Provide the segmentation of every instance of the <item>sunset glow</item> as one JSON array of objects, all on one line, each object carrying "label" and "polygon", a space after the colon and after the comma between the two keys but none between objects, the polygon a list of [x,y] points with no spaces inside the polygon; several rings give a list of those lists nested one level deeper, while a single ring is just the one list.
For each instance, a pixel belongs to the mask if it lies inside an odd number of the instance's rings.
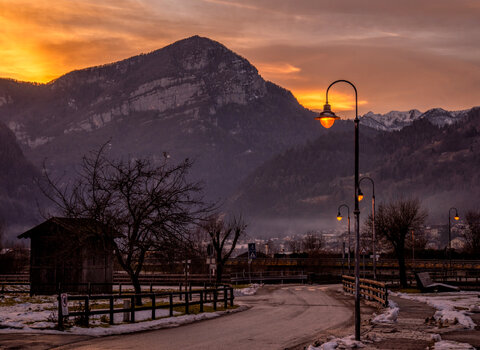
[{"label": "sunset glow", "polygon": [[[290,90],[306,108],[321,109],[324,102],[324,95],[320,89],[337,79],[344,78],[354,81],[361,92],[360,114],[370,110],[380,113],[392,110],[426,109],[437,107],[453,110],[468,108],[478,104],[480,93],[478,86],[480,79],[480,49],[477,44],[480,39],[480,8],[469,1],[443,2],[441,6],[435,0],[422,0],[420,6],[412,6],[408,3],[374,0],[359,6],[352,0],[342,3],[308,0],[296,2],[265,0],[256,1],[202,0],[186,0],[179,2],[163,0],[86,0],[73,2],[69,0],[8,0],[0,2],[1,37],[0,77],[39,82],[47,82],[73,70],[112,62],[155,50],[192,35],[200,35],[218,41],[250,61],[264,78]],[[351,95],[332,94],[332,108],[343,111],[352,109]],[[420,8],[429,13],[428,17],[422,15]],[[329,26],[323,25],[329,19]]]},{"label": "sunset glow", "polygon": [[[321,90],[305,91],[299,90],[301,91],[294,91],[294,94],[297,99],[304,107],[317,111],[321,111],[325,102],[325,90]],[[355,103],[354,96],[352,99],[352,95],[339,93],[333,91],[329,91],[329,102],[332,106],[332,110],[337,111],[347,111],[355,109]],[[358,103],[359,106],[367,105],[368,102],[365,100],[359,100]]]}]

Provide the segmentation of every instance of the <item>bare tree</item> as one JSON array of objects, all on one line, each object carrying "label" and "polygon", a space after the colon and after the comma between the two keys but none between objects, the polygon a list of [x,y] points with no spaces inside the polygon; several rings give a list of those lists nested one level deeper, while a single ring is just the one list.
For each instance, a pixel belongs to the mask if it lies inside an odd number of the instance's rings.
[{"label": "bare tree", "polygon": [[480,254],[480,211],[471,210],[466,213],[465,217],[467,226],[463,234],[466,244],[465,248],[468,253],[475,254]]},{"label": "bare tree", "polygon": [[[417,199],[402,199],[391,202],[379,204],[375,219],[375,228],[378,238],[392,248],[398,260],[400,281],[402,287],[407,287],[405,260],[406,241],[413,230],[417,233],[420,233],[423,225],[427,216],[427,212],[420,207],[420,201]],[[372,220],[371,215],[366,221],[367,231],[371,232]]]},{"label": "bare tree", "polygon": [[216,277],[216,282],[217,284],[221,283],[224,267],[228,259],[233,252],[240,237],[245,234],[246,225],[241,217],[239,218],[235,217],[228,222],[224,221],[218,214],[209,217],[203,226],[203,228],[210,238],[214,250],[217,270]]},{"label": "bare tree", "polygon": [[42,189],[44,194],[55,204],[57,209],[66,217],[91,219],[102,225],[94,225],[101,228],[96,234],[113,246],[119,264],[128,274],[137,294],[141,292],[139,278],[147,253],[165,247],[181,245],[189,227],[209,210],[200,197],[201,187],[196,183],[191,183],[186,180],[186,176],[192,164],[188,159],[178,164],[170,164],[166,158],[157,166],[147,159],[110,160],[105,155],[106,144],[97,151],[85,156],[75,179],[68,185],[61,187],[58,181],[53,181],[45,170],[47,187]]},{"label": "bare tree", "polygon": [[307,232],[303,238],[302,241],[302,248],[303,252],[307,253],[310,255],[319,255],[321,250],[322,249],[324,244],[323,241],[323,237],[320,235],[314,232]]},{"label": "bare tree", "polygon": [[291,253],[300,253],[302,249],[302,238],[301,238],[297,236],[292,236],[287,242],[287,244],[288,248]]}]

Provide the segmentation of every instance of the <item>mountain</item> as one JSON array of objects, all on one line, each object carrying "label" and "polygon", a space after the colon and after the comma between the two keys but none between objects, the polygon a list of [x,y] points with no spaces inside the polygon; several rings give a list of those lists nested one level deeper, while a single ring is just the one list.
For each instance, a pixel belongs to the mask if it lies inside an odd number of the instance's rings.
[{"label": "mountain", "polygon": [[361,124],[377,130],[386,131],[397,131],[402,129],[407,126],[411,125],[416,120],[424,119],[437,126],[441,126],[450,125],[456,123],[466,116],[468,110],[456,111],[447,111],[440,108],[434,108],[423,113],[415,109],[403,112],[399,111],[392,111],[385,114],[376,114],[372,112],[367,113],[361,117]]},{"label": "mountain", "polygon": [[110,64],[71,72],[47,84],[32,84],[0,79],[0,118],[15,134],[27,157],[38,166],[46,159],[47,168],[56,176],[72,173],[82,156],[109,141],[111,157],[140,156],[162,159],[166,153],[173,162],[188,158],[195,160],[191,178],[205,182],[208,199],[224,199],[247,175],[254,168],[277,153],[290,147],[299,145],[323,132],[313,119],[314,113],[302,107],[290,92],[262,78],[248,61],[219,43],[206,38],[196,36],[176,42],[162,49]]},{"label": "mountain", "polygon": [[[462,117],[455,123],[431,123],[443,114],[433,109],[398,131],[375,133],[365,126],[360,126],[360,173],[374,178],[377,203],[397,197],[417,196],[429,211],[431,222],[444,222],[449,207],[456,206],[463,214],[467,209],[478,208],[480,161],[480,107],[475,107],[462,113]],[[277,231],[276,222],[280,221],[285,224],[291,221],[296,222],[296,233],[306,230],[334,225],[337,206],[345,201],[353,211],[354,138],[354,127],[352,122],[347,122],[350,131],[323,135],[303,146],[289,149],[256,169],[239,187],[229,204],[232,208],[245,211],[247,217],[258,217],[260,231]],[[362,202],[363,219],[369,211],[370,185],[366,183],[362,185],[367,200]]]},{"label": "mountain", "polygon": [[0,175],[0,228],[5,231],[7,238],[15,227],[20,230],[37,221],[39,216],[39,212],[37,206],[37,200],[40,196],[39,190],[34,181],[40,175],[36,168],[25,158],[23,153],[16,141],[15,135],[2,123],[0,123],[0,166],[1,170]]}]

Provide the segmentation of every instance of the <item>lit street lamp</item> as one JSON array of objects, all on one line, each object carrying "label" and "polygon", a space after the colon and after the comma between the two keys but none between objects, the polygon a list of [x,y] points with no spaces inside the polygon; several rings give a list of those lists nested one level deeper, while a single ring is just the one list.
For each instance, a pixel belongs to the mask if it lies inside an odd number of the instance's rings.
[{"label": "lit street lamp", "polygon": [[455,210],[455,214],[454,218],[457,222],[459,219],[459,217],[457,208],[453,207],[452,206],[449,210],[448,229],[448,252],[449,264],[451,268],[451,265],[451,223],[451,212],[453,208]]},{"label": "lit street lamp", "polygon": [[[363,177],[359,180],[359,187],[360,185],[363,180],[368,180],[371,182],[372,186],[372,243],[373,265],[373,277],[375,280],[377,279],[376,274],[376,247],[375,240],[376,242],[375,229],[375,191],[374,182],[372,178],[368,177]],[[360,202],[363,198],[363,194],[360,188],[360,186],[358,189],[358,199]]]},{"label": "lit street lamp", "polygon": [[351,248],[351,244],[350,225],[350,211],[348,205],[344,204],[341,204],[338,208],[337,220],[340,221],[342,220],[341,212],[340,211],[342,207],[346,207],[347,208],[348,236],[348,253],[347,257],[348,263],[348,272],[350,275],[351,263],[350,254]]},{"label": "lit street lamp", "polygon": [[355,92],[355,120],[354,118],[355,131],[354,136],[355,140],[355,165],[354,188],[354,200],[355,206],[354,210],[355,222],[356,245],[355,250],[355,339],[360,341],[360,301],[359,278],[359,248],[360,244],[359,221],[360,212],[358,199],[359,173],[359,129],[358,106],[358,101],[357,90],[354,84],[346,80],[337,80],[329,85],[326,91],[326,102],[324,106],[324,110],[315,119],[320,121],[325,128],[330,128],[339,117],[332,112],[329,104],[328,103],[328,91],[335,83],[343,82],[352,86]]}]

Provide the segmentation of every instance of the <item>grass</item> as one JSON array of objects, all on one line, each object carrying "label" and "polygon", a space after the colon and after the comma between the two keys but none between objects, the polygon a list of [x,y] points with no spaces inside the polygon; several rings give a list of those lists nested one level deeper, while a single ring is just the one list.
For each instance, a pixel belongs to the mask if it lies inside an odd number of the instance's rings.
[{"label": "grass", "polygon": [[251,287],[251,284],[240,284],[236,285],[233,285],[233,288],[236,289],[240,289],[247,288]]},{"label": "grass", "polygon": [[420,289],[412,288],[399,288],[394,291],[408,294],[416,294],[421,293]]}]

